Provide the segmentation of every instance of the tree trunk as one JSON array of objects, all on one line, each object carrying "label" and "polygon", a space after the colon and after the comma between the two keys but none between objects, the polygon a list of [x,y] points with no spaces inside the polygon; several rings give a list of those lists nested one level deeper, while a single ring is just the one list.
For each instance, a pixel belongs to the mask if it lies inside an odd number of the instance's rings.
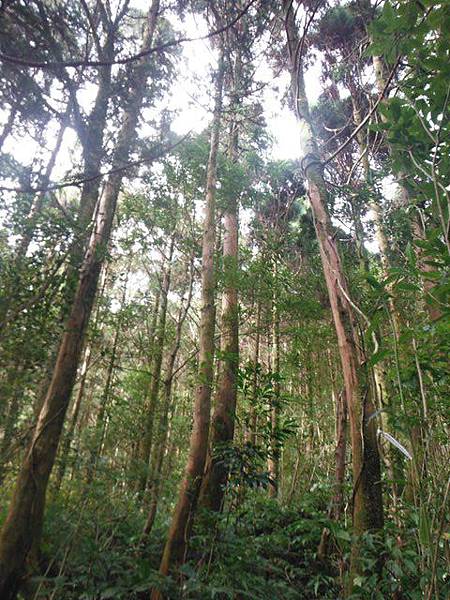
[{"label": "tree trunk", "polygon": [[[0,535],[0,597],[5,600],[13,600],[16,596],[25,568],[26,559],[31,548],[40,537],[43,523],[46,489],[55,458],[66,411],[74,384],[82,347],[94,300],[101,268],[108,242],[123,174],[119,169],[127,162],[136,127],[145,89],[144,83],[148,75],[149,56],[145,55],[135,64],[129,101],[115,149],[112,164],[115,171],[108,179],[99,207],[96,222],[83,263],[75,296],[65,330],[63,334],[51,382],[34,431],[30,445],[26,453],[19,473],[10,507]],[[142,51],[151,47],[159,8],[159,0],[153,0],[149,13]]]},{"label": "tree trunk", "polygon": [[6,380],[2,386],[5,391],[5,397],[7,394],[10,400],[3,424],[3,437],[0,446],[0,486],[6,474],[10,455],[12,454],[11,449],[20,409],[21,389],[17,382],[21,372],[20,362],[15,370],[8,369]]},{"label": "tree trunk", "polygon": [[268,463],[269,483],[268,492],[269,498],[277,498],[279,490],[280,452],[279,443],[277,438],[280,406],[280,384],[279,380],[280,370],[280,319],[278,305],[278,297],[277,293],[278,279],[277,257],[275,257],[273,269],[274,285],[275,286],[272,302],[272,338],[271,343],[272,365],[272,369],[276,377],[274,384],[274,394],[271,400],[271,407],[269,420],[270,436],[270,443]]},{"label": "tree trunk", "polygon": [[[5,295],[5,299],[1,302],[0,319],[0,339],[5,336],[7,325],[12,323],[17,315],[12,315],[10,310],[14,295],[14,288],[22,285],[23,260],[26,256],[29,247],[34,235],[37,222],[46,195],[45,192],[38,192],[34,197],[31,203],[29,213],[25,219],[23,232],[15,251],[14,265],[15,267],[14,279],[10,282],[9,290]],[[40,180],[41,187],[47,187],[59,153],[65,131],[67,127],[67,119],[70,111],[68,107],[66,113],[62,118],[55,145],[48,162],[45,171]],[[17,368],[16,365],[11,365],[11,369]]]},{"label": "tree trunk", "polygon": [[[365,134],[364,130],[360,130],[356,137],[363,167],[365,184],[371,189],[371,200],[369,205],[374,221],[376,239],[379,245],[380,259],[383,277],[387,279],[389,275],[388,241],[384,229],[383,222],[382,209],[378,201],[374,198],[376,191],[371,185],[372,177]],[[391,412],[395,412],[395,407],[391,405],[392,400],[386,379],[388,368],[387,362],[383,360],[376,363],[373,368],[373,379],[375,390],[375,397],[379,403],[377,407],[380,412],[380,421],[384,431],[391,429],[385,408],[390,406]],[[395,453],[390,446],[381,452],[387,471],[392,482],[393,502],[395,508],[397,502],[398,494],[395,469]],[[358,100],[358,95],[354,84],[350,81],[349,86],[353,110],[353,118],[355,126],[360,127],[362,120]],[[391,293],[388,300],[388,308],[394,328],[394,334],[398,340],[400,324],[393,296]],[[365,257],[363,264],[363,269],[366,275],[370,273],[367,252],[364,246],[364,237],[360,238],[361,251]],[[373,333],[379,341],[382,336],[378,329]],[[364,233],[362,228],[361,235]]]},{"label": "tree trunk", "polygon": [[[335,399],[336,413],[336,437],[335,460],[335,478],[334,491],[329,510],[329,518],[337,523],[341,516],[343,507],[344,495],[345,464],[347,440],[347,404],[344,397],[344,391],[337,395],[333,388],[333,398]],[[323,560],[327,557],[329,544],[330,531],[328,528],[324,528],[318,550],[318,557]]]},{"label": "tree trunk", "polygon": [[174,250],[175,234],[171,238],[169,251],[168,264],[165,268],[164,273],[161,291],[161,301],[159,321],[153,346],[152,372],[145,430],[141,451],[143,469],[139,485],[139,491],[143,495],[147,485],[149,473],[148,470],[151,453],[154,421],[158,404],[158,400],[161,378],[161,372],[165,338],[168,297],[171,279],[172,259]]},{"label": "tree trunk", "polygon": [[[17,247],[16,256],[19,261],[26,255],[34,234],[38,217],[42,210],[43,203],[47,192],[43,191],[37,193],[32,202],[24,227],[24,231]],[[62,143],[65,131],[67,127],[70,114],[70,103],[62,117],[55,144],[49,160],[44,174],[39,184],[42,188],[48,187],[51,177]]]},{"label": "tree trunk", "polygon": [[[211,132],[210,152],[207,170],[206,193],[206,206],[202,250],[202,304],[199,337],[199,360],[198,383],[195,400],[193,429],[191,435],[188,459],[175,510],[173,515],[160,566],[160,572],[166,576],[173,565],[183,562],[195,512],[204,469],[208,445],[211,395],[213,378],[215,315],[215,275],[214,260],[215,238],[215,206],[217,162],[222,104],[222,91],[225,67],[222,48],[217,71],[214,114]],[[159,600],[163,597],[158,590],[152,589],[152,600]]]},{"label": "tree trunk", "polygon": [[94,438],[90,453],[90,459],[87,466],[86,487],[88,487],[94,479],[98,461],[101,455],[106,433],[106,419],[107,407],[110,396],[113,379],[114,370],[116,365],[122,322],[122,312],[125,308],[127,288],[130,267],[128,267],[123,287],[120,306],[117,319],[109,361],[107,369],[105,383],[100,400],[95,426]]},{"label": "tree trunk", "polygon": [[[221,359],[215,407],[211,423],[211,443],[200,496],[200,503],[203,507],[216,512],[222,509],[225,488],[228,475],[227,465],[220,454],[224,447],[232,443],[234,434],[237,392],[237,376],[239,364],[239,315],[237,282],[238,258],[238,200],[233,192],[227,199],[223,214],[223,274],[225,282],[222,298]],[[228,158],[232,164],[236,163],[238,158],[238,126],[242,67],[241,54],[238,50],[234,67],[231,107],[232,119],[229,138]]]},{"label": "tree trunk", "polygon": [[331,221],[327,209],[328,196],[317,145],[310,121],[309,107],[305,92],[302,66],[299,62],[299,39],[292,4],[289,0],[283,0],[291,73],[292,88],[296,112],[303,127],[304,154],[302,164],[308,184],[308,193],[312,209],[326,283],[337,336],[342,367],[349,421],[352,450],[353,487],[353,525],[356,539],[352,547],[349,588],[352,589],[354,577],[362,570],[359,538],[363,532],[381,530],[383,526],[383,510],[379,456],[376,432],[376,420],[373,416],[375,411],[364,371],[364,358],[361,354],[356,334],[354,309],[349,294],[342,264],[333,232]]},{"label": "tree trunk", "polygon": [[257,441],[257,433],[258,419],[257,408],[258,394],[259,372],[260,338],[261,316],[261,302],[258,298],[257,302],[256,323],[255,344],[253,362],[252,400],[251,398],[249,421],[248,430],[246,433],[246,439],[251,445],[255,446]]},{"label": "tree trunk", "polygon": [[176,329],[175,339],[168,363],[166,375],[164,383],[164,395],[162,405],[162,413],[159,426],[158,441],[154,451],[154,459],[152,471],[152,482],[150,488],[150,495],[149,510],[145,526],[143,532],[144,537],[149,534],[153,526],[156,515],[162,480],[161,479],[164,456],[166,451],[168,435],[168,420],[172,397],[172,387],[174,376],[174,369],[181,343],[181,337],[183,325],[186,319],[191,304],[193,284],[193,263],[191,260],[190,269],[190,277],[188,295],[185,306],[181,303]]},{"label": "tree trunk", "polygon": [[55,481],[55,488],[59,491],[65,474],[68,459],[80,411],[82,400],[83,400],[87,377],[92,355],[91,350],[91,346],[87,346],[85,350],[84,358],[81,369],[80,378],[80,382],[74,405],[69,428],[63,440],[57,473]]}]

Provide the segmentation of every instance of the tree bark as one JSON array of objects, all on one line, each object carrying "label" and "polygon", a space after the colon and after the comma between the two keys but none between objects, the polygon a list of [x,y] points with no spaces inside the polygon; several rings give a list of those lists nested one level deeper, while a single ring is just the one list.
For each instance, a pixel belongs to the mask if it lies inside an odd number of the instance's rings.
[{"label": "tree bark", "polygon": [[158,434],[158,441],[154,451],[154,458],[152,472],[152,480],[150,488],[150,493],[149,510],[145,526],[143,532],[144,536],[148,535],[152,529],[156,515],[161,486],[163,462],[167,446],[168,434],[168,424],[169,412],[172,400],[172,390],[174,375],[174,369],[181,343],[181,336],[184,322],[185,322],[191,304],[193,284],[193,263],[191,260],[189,287],[186,304],[181,303],[175,334],[175,339],[171,353],[168,362],[164,385],[164,394],[162,404],[162,412]]},{"label": "tree bark", "polygon": [[94,437],[90,453],[91,454],[87,468],[86,485],[89,486],[94,479],[99,459],[101,455],[106,434],[107,420],[107,406],[109,401],[113,379],[114,371],[118,357],[119,343],[123,319],[122,312],[125,307],[130,266],[129,263],[126,273],[123,285],[119,310],[114,332],[113,340],[106,375],[105,382],[101,397],[96,419]]},{"label": "tree bark", "polygon": [[255,346],[254,350],[253,365],[252,397],[251,401],[248,428],[246,432],[246,441],[253,446],[256,446],[257,436],[258,419],[257,408],[258,394],[259,372],[260,366],[259,362],[260,354],[260,338],[261,316],[261,302],[259,297],[257,301],[256,319]]},{"label": "tree bark", "polygon": [[152,372],[145,430],[142,446],[142,461],[143,471],[140,479],[139,490],[143,496],[148,482],[149,473],[148,471],[151,452],[154,421],[158,403],[159,392],[161,380],[161,372],[165,338],[167,312],[168,296],[170,288],[171,278],[172,259],[174,250],[175,234],[172,237],[169,250],[168,263],[165,268],[164,273],[161,291],[161,301],[159,321],[153,346]]},{"label": "tree bark", "polygon": [[[215,206],[217,162],[222,104],[222,93],[225,67],[224,62],[223,49],[221,49],[216,78],[215,105],[211,132],[210,151],[207,170],[206,191],[206,206],[203,235],[202,252],[202,282],[201,319],[199,335],[199,359],[198,382],[195,399],[193,427],[190,440],[189,454],[177,504],[173,515],[160,566],[160,572],[166,576],[173,565],[183,562],[195,512],[204,469],[208,445],[211,395],[213,378],[215,315],[215,271],[214,260],[215,238]],[[161,600],[162,594],[154,588],[151,596],[152,600]]]},{"label": "tree bark", "polygon": [[[116,204],[122,181],[122,171],[115,170],[108,179],[99,207],[96,221],[81,269],[77,288],[59,350],[51,382],[34,431],[30,445],[26,452],[17,480],[7,516],[0,534],[0,597],[5,600],[13,600],[16,596],[25,568],[26,559],[32,546],[39,540],[43,523],[46,489],[55,458],[66,411],[74,384],[86,330],[92,309],[100,272],[112,226]],[[144,55],[134,66],[129,102],[125,113],[115,149],[112,164],[114,169],[119,169],[127,162],[134,135],[145,90],[145,84],[148,74],[149,55]],[[146,50],[151,47],[159,8],[159,0],[153,0],[148,15],[142,50]]]},{"label": "tree bark", "polygon": [[[387,279],[389,275],[388,241],[384,230],[382,209],[378,201],[375,197],[376,190],[371,185],[372,177],[365,134],[364,130],[360,130],[356,137],[362,163],[365,183],[370,188],[372,198],[369,205],[374,220],[376,239],[379,245],[380,259],[383,277]],[[387,362],[383,360],[376,363],[373,368],[373,380],[381,424],[384,431],[391,429],[388,416],[385,409],[389,406],[395,413],[395,407],[391,405],[392,400],[386,379],[388,368]],[[398,493],[396,481],[395,462],[395,452],[389,447],[381,452],[387,471],[392,482],[393,502],[395,508],[397,503]],[[362,121],[357,92],[354,84],[350,81],[349,87],[353,110],[353,120],[356,127],[360,126]],[[389,294],[388,308],[394,328],[394,333],[397,341],[400,331],[400,322],[393,295]],[[363,269],[366,275],[370,273],[367,252],[364,246],[364,237],[360,238],[361,251],[365,257],[363,264]],[[381,340],[381,332],[377,329],[374,333],[377,339]],[[360,235],[364,236],[362,230]]]},{"label": "tree bark", "polygon": [[[225,488],[228,475],[227,465],[220,454],[224,447],[233,442],[237,395],[237,376],[239,364],[239,314],[237,280],[238,260],[238,200],[233,192],[226,200],[223,215],[223,274],[225,282],[222,298],[221,357],[215,408],[211,423],[211,444],[200,495],[200,504],[205,508],[217,512],[222,509]],[[238,156],[239,125],[238,121],[239,115],[242,64],[241,53],[238,48],[234,68],[231,107],[232,119],[229,136],[228,159],[233,164],[237,162]]]},{"label": "tree bark", "polygon": [[[328,515],[331,520],[338,522],[341,517],[344,499],[344,494],[345,464],[347,441],[347,404],[344,397],[344,391],[337,395],[333,388],[333,396],[335,400],[336,412],[336,436],[335,459],[335,476],[334,491]],[[324,528],[318,550],[318,557],[322,560],[326,558],[328,554],[330,531],[328,528]]]},{"label": "tree bark", "polygon": [[91,352],[91,346],[87,346],[85,350],[81,371],[80,383],[74,404],[69,427],[67,432],[63,440],[57,473],[55,481],[55,488],[59,491],[65,474],[68,459],[78,419],[86,385],[87,377],[92,355]]},{"label": "tree bark", "polygon": [[[25,257],[33,237],[40,212],[41,213],[44,200],[46,195],[45,191],[37,193],[32,202],[24,227],[24,231],[18,245],[16,255],[18,261]],[[44,174],[40,182],[40,187],[45,188],[49,185],[51,177],[62,143],[65,131],[67,127],[70,114],[70,102],[65,113],[62,117],[55,144],[49,160]]]},{"label": "tree bark", "polygon": [[283,0],[283,4],[289,53],[293,96],[296,112],[302,126],[304,147],[302,164],[308,184],[308,190],[320,252],[340,353],[349,421],[352,455],[353,485],[353,526],[356,537],[352,547],[349,584],[351,591],[354,578],[361,570],[360,543],[359,538],[362,533],[369,531],[377,532],[383,528],[383,510],[379,454],[377,444],[375,411],[364,371],[364,358],[361,354],[355,329],[354,305],[350,298],[342,264],[327,208],[328,196],[316,140],[311,125],[308,102],[306,96],[301,61],[299,64],[299,40],[292,3],[288,0]]},{"label": "tree bark", "polygon": [[277,292],[278,280],[277,257],[274,257],[273,278],[274,276],[274,290],[272,302],[272,338],[271,342],[272,364],[272,368],[276,378],[274,385],[274,394],[271,400],[271,407],[269,420],[270,434],[270,444],[268,462],[269,483],[268,492],[269,497],[274,499],[278,497],[279,487],[280,463],[280,452],[279,443],[277,439],[280,407],[280,384],[279,380],[280,370],[280,318],[278,306],[278,296]]}]

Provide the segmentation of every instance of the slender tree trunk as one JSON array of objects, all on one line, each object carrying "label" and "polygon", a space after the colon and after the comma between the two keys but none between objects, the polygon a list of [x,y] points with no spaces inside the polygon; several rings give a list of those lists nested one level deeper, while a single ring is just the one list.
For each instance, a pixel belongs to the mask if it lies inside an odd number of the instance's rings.
[{"label": "slender tree trunk", "polygon": [[101,455],[106,432],[106,422],[107,406],[109,401],[116,362],[122,323],[121,313],[125,306],[127,289],[128,275],[127,271],[122,293],[121,303],[115,329],[111,352],[107,369],[105,382],[101,397],[96,420],[93,444],[90,452],[91,456],[87,467],[86,486],[88,487],[94,479],[98,461]]},{"label": "slender tree trunk", "polygon": [[169,414],[172,398],[172,388],[174,376],[174,369],[181,343],[181,337],[183,325],[186,319],[191,304],[193,284],[193,263],[191,260],[190,269],[190,277],[188,294],[185,306],[181,303],[175,334],[175,339],[168,363],[164,385],[164,393],[162,405],[162,412],[158,434],[158,441],[154,451],[154,459],[152,471],[152,480],[150,488],[150,495],[149,510],[145,526],[143,532],[144,536],[148,535],[152,529],[156,515],[161,486],[163,462],[167,446],[168,434],[168,422]]},{"label": "slender tree trunk", "polygon": [[86,385],[87,377],[92,357],[91,348],[89,344],[85,350],[84,358],[81,369],[80,378],[80,382],[73,409],[70,422],[70,425],[62,443],[61,452],[55,483],[55,487],[58,491],[61,486],[65,473],[72,442],[74,437],[75,429],[77,424]]},{"label": "slender tree trunk", "polygon": [[[188,459],[175,510],[173,515],[160,566],[160,573],[167,575],[172,566],[184,561],[187,545],[189,539],[205,464],[208,445],[211,395],[213,378],[215,315],[215,275],[214,260],[215,238],[215,205],[217,162],[222,104],[222,92],[225,67],[222,48],[216,78],[215,106],[211,133],[210,152],[207,170],[206,193],[206,207],[203,236],[202,255],[202,304],[200,328],[198,385],[195,398],[193,427],[191,435]],[[152,600],[159,600],[163,596],[155,588],[152,592]]]},{"label": "slender tree trunk", "polygon": [[273,371],[276,375],[276,379],[274,385],[274,392],[270,414],[270,449],[268,461],[269,483],[268,493],[270,498],[277,498],[279,490],[280,460],[280,452],[279,443],[277,438],[280,407],[280,383],[278,379],[280,372],[280,318],[279,314],[277,293],[278,279],[277,259],[276,257],[273,270],[275,290],[272,303],[272,342],[271,342],[273,361]]},{"label": "slender tree trunk", "polygon": [[9,459],[11,447],[14,438],[14,434],[20,409],[20,403],[21,391],[20,387],[17,383],[17,379],[20,377],[21,369],[20,362],[14,371],[8,369],[6,381],[3,386],[10,400],[3,425],[3,437],[0,446],[0,486],[3,481],[6,474],[6,470]]},{"label": "slender tree trunk", "polygon": [[251,400],[249,422],[249,428],[247,432],[246,439],[251,445],[255,446],[257,439],[258,416],[257,411],[258,392],[259,374],[260,364],[259,366],[260,344],[261,310],[261,302],[258,298],[257,303],[256,322],[255,344],[253,362],[252,400]]},{"label": "slender tree trunk", "polygon": [[155,335],[157,328],[161,298],[161,286],[157,287],[153,305],[151,322],[148,328],[147,338],[149,341],[149,348],[148,359],[146,363],[146,368],[150,376],[150,382],[145,387],[143,402],[144,413],[140,419],[145,420],[142,429],[142,434],[137,442],[136,455],[136,464],[138,467],[138,476],[135,483],[137,492],[141,495],[145,486],[144,480],[148,469],[148,460],[145,460],[144,455],[146,452],[144,447],[148,413],[148,396],[150,392],[154,359],[155,341]]},{"label": "slender tree trunk", "polygon": [[[25,568],[25,564],[29,551],[39,538],[42,530],[46,491],[50,474],[54,463],[66,411],[74,384],[86,330],[92,309],[102,263],[108,243],[123,175],[119,169],[127,162],[136,127],[145,89],[144,83],[148,75],[149,56],[144,54],[135,65],[129,101],[115,149],[112,163],[115,170],[108,179],[98,210],[96,225],[92,233],[81,271],[77,288],[61,343],[52,379],[34,431],[30,445],[26,453],[19,473],[10,507],[0,535],[0,597],[5,600],[13,600],[16,596]],[[153,0],[149,13],[142,50],[150,49],[156,25],[159,1]]]},{"label": "slender tree trunk", "polygon": [[154,422],[156,412],[158,404],[159,392],[161,380],[161,372],[164,349],[168,299],[171,280],[172,259],[174,250],[175,234],[172,237],[169,250],[168,263],[165,268],[161,290],[161,301],[159,321],[155,339],[153,346],[152,372],[145,430],[142,446],[142,465],[144,468],[141,477],[139,487],[140,493],[144,494],[147,485],[149,473],[148,470],[151,453]]},{"label": "slender tree trunk", "polygon": [[[433,270],[433,267],[427,264],[427,256],[421,248],[416,248],[416,252],[418,263],[423,274],[422,278],[424,294],[426,296],[431,294],[435,283],[427,277],[427,272]],[[385,68],[381,57],[375,55],[372,60],[375,73],[375,77],[377,88],[380,93],[386,88],[386,79]],[[424,241],[425,233],[417,213],[413,211],[411,223],[411,230],[415,241]],[[397,182],[401,192],[403,202],[406,206],[410,206],[412,202],[411,194],[404,182],[407,178],[404,173],[400,172],[396,174]],[[431,303],[425,302],[425,308],[429,315],[431,321],[437,320],[442,314],[440,309],[435,305]],[[397,314],[393,310],[394,322],[395,327],[399,330],[398,319]],[[386,117],[381,113],[381,120],[386,123]],[[390,153],[392,148],[388,146]]]},{"label": "slender tree trunk", "polygon": [[[334,491],[329,510],[329,518],[336,522],[340,520],[342,512],[344,500],[345,463],[347,442],[347,404],[344,397],[344,391],[336,395],[334,388],[333,391],[333,398],[335,399],[336,413],[336,437],[335,460],[335,478]],[[324,560],[328,554],[330,531],[328,528],[324,528],[318,550],[318,557]]]},{"label": "slender tree trunk", "polygon": [[[234,435],[237,389],[237,376],[239,364],[239,314],[237,281],[238,259],[238,200],[233,192],[227,199],[223,214],[223,265],[225,285],[222,296],[221,352],[223,357],[220,362],[216,402],[211,424],[211,442],[200,497],[200,504],[209,510],[220,511],[223,504],[224,494],[228,473],[228,468],[220,454],[226,445],[232,443]],[[228,159],[235,164],[238,158],[238,126],[242,63],[239,49],[234,67],[234,86],[231,103],[232,119],[229,138]]]},{"label": "slender tree trunk", "polygon": [[[65,273],[65,288],[59,318],[62,330],[68,318],[77,288],[79,270],[90,239],[91,229],[98,200],[102,179],[98,176],[104,156],[104,138],[106,125],[108,105],[112,91],[111,72],[112,66],[107,64],[99,68],[99,75],[98,88],[93,108],[86,124],[76,117],[77,132],[83,151],[83,179],[87,180],[83,184],[77,213],[75,236],[68,253],[68,260]],[[50,384],[57,358],[59,346],[55,344],[49,353],[45,370],[46,374],[42,383],[42,393],[38,393],[35,409],[35,413],[39,414],[45,399],[45,394]],[[114,59],[114,44],[115,26],[112,26],[102,49],[101,56],[108,63]]]},{"label": "slender tree trunk", "polygon": [[[388,366],[384,360],[376,363],[373,369],[373,378],[375,390],[375,397],[378,401],[378,408],[383,431],[391,429],[385,408],[389,406],[395,413],[395,407],[392,406],[386,376]],[[379,245],[380,259],[383,276],[386,280],[389,275],[389,260],[387,252],[388,244],[383,224],[382,210],[380,204],[375,198],[376,189],[371,189],[371,200],[369,204],[374,220],[376,238]],[[371,187],[372,177],[364,129],[360,130],[356,137],[358,144],[366,186]],[[389,476],[392,482],[393,503],[396,507],[398,494],[395,469],[395,454],[389,446],[382,453]],[[356,127],[360,126],[362,121],[357,92],[354,84],[350,82],[349,87],[353,110],[353,119]],[[393,295],[389,294],[388,307],[394,328],[394,334],[398,340],[400,325]],[[367,252],[364,246],[364,231],[362,227],[358,236],[362,236],[359,242],[361,246],[361,251],[365,259],[363,263],[363,269],[367,276],[369,272],[369,266]],[[378,340],[382,339],[380,331],[376,330],[374,334]]]},{"label": "slender tree trunk", "polygon": [[353,524],[356,540],[352,547],[349,588],[352,589],[354,577],[362,570],[359,536],[368,531],[379,532],[383,526],[383,506],[382,502],[380,464],[376,433],[375,409],[370,396],[370,390],[364,370],[364,359],[359,348],[355,328],[355,318],[353,304],[350,298],[341,260],[333,233],[330,217],[327,210],[328,197],[317,144],[310,122],[309,107],[305,92],[302,67],[299,63],[299,40],[292,4],[289,0],[283,0],[291,73],[293,96],[297,115],[303,126],[304,155],[302,163],[308,185],[308,193],[312,209],[326,283],[337,336],[342,367],[349,422],[352,451],[353,485]]},{"label": "slender tree trunk", "polygon": [[[17,257],[19,261],[26,255],[35,231],[37,221],[42,210],[43,203],[46,196],[47,192],[43,191],[37,193],[32,202],[29,213],[26,219],[25,228],[17,248]],[[62,117],[55,144],[46,168],[40,183],[41,188],[46,188],[49,184],[54,167],[60,150],[70,114],[70,102],[65,113]]]},{"label": "slender tree trunk", "polygon": [[[14,295],[14,288],[22,285],[22,278],[23,262],[34,235],[37,222],[46,194],[45,192],[38,192],[33,199],[31,205],[28,216],[25,219],[24,229],[21,237],[18,243],[14,258],[15,268],[14,278],[10,285],[10,291],[5,295],[5,299],[0,306],[0,339],[5,335],[8,322],[14,321],[10,309]],[[40,180],[40,185],[45,188],[50,180],[61,146],[63,138],[67,125],[67,119],[70,111],[69,107],[63,116],[54,147],[46,167],[45,171]],[[10,367],[14,369],[15,365]]]}]

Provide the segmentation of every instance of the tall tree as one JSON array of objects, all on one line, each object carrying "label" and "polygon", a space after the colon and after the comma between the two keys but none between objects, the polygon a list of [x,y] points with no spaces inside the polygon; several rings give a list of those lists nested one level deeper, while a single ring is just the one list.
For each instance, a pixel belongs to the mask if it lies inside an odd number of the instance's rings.
[{"label": "tall tree", "polygon": [[[283,0],[283,7],[290,65],[292,95],[296,114],[303,127],[303,155],[302,165],[308,185],[308,196],[311,203],[330,303],[339,344],[347,405],[352,449],[353,484],[353,527],[358,539],[365,531],[380,531],[383,526],[383,510],[380,465],[376,434],[375,409],[370,396],[370,388],[366,379],[365,368],[355,328],[355,308],[350,296],[340,256],[333,234],[327,207],[328,199],[327,187],[323,174],[317,142],[311,124],[309,107],[304,83],[302,49],[295,18],[295,10],[291,1]],[[355,576],[361,569],[360,540],[353,544],[350,572],[350,589]]]},{"label": "tall tree", "polygon": [[[18,590],[30,549],[40,537],[42,528],[47,485],[54,462],[67,408],[74,383],[86,330],[94,300],[101,267],[111,231],[116,204],[123,177],[123,167],[127,162],[145,90],[141,82],[146,80],[148,74],[149,54],[144,54],[133,68],[129,103],[123,117],[123,121],[114,152],[112,173],[108,179],[97,213],[96,223],[85,255],[76,293],[60,346],[53,376],[30,443],[18,476],[12,501],[0,535],[0,594],[7,600],[15,598]],[[160,0],[153,0],[147,17],[142,49],[143,53],[151,47],[156,27]]]},{"label": "tall tree", "polygon": [[[237,394],[237,378],[239,363],[239,327],[238,284],[238,199],[232,186],[230,196],[226,198],[223,213],[223,266],[224,288],[222,296],[221,358],[219,369],[218,387],[211,424],[211,448],[202,485],[201,504],[210,510],[219,511],[222,507],[224,491],[227,477],[227,467],[221,453],[226,445],[233,442]],[[242,92],[242,51],[237,48],[233,66],[229,74],[233,82],[230,107],[231,119],[228,146],[228,159],[233,166],[238,160],[240,105],[240,96]]]},{"label": "tall tree", "polygon": [[[201,318],[199,334],[199,358],[198,385],[196,390],[194,410],[194,419],[186,468],[161,560],[160,571],[163,575],[167,575],[172,567],[183,562],[193,522],[206,459],[209,433],[210,406],[213,378],[215,318],[215,266],[214,262],[215,240],[215,206],[216,184],[223,88],[225,65],[223,46],[219,47],[219,60],[215,80],[215,99],[213,119],[211,128],[210,151],[208,162],[206,180],[206,204],[202,248],[202,287]],[[159,590],[153,589],[152,600],[157,600],[162,597]]]}]

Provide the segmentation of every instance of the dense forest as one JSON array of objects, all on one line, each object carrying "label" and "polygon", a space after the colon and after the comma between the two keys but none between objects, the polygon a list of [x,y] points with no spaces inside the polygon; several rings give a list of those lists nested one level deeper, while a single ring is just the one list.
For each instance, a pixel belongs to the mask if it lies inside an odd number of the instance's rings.
[{"label": "dense forest", "polygon": [[450,239],[450,1],[430,0],[2,0],[0,16],[0,600],[352,599],[445,600],[450,596],[449,293]]}]

